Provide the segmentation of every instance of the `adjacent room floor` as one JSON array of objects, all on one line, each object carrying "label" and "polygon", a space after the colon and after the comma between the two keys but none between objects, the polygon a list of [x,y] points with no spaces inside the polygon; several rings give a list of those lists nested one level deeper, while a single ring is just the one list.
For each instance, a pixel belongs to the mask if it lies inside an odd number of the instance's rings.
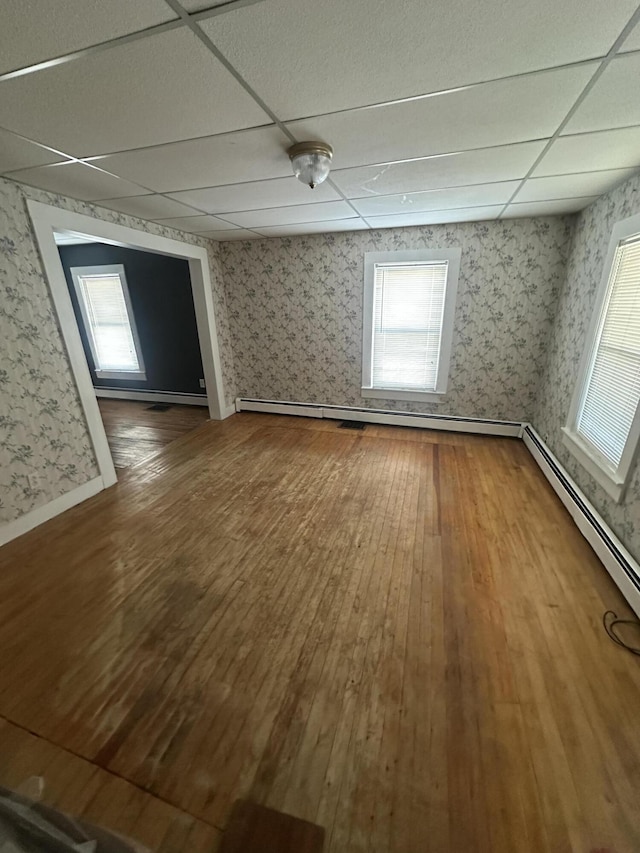
[{"label": "adjacent room floor", "polygon": [[121,469],[132,467],[139,464],[176,439],[199,426],[209,418],[208,407],[173,404],[156,404],[149,402],[109,399],[101,398],[98,402],[115,467]]},{"label": "adjacent room floor", "polygon": [[246,413],[202,425],[134,469],[123,482],[1,549],[0,561],[0,784],[15,786],[34,773],[45,778],[45,798],[163,851],[214,851],[235,798],[245,797],[325,826],[330,853],[528,853],[606,850],[629,853],[640,850],[640,726],[640,664],[606,637],[600,623],[603,610],[630,611],[520,441],[376,426],[358,432],[343,430],[334,422]]}]

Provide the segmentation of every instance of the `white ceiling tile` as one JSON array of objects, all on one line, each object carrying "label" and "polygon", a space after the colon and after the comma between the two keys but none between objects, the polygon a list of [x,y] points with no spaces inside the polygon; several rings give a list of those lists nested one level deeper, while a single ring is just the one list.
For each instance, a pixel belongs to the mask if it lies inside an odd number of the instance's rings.
[{"label": "white ceiling tile", "polygon": [[281,205],[304,204],[341,199],[339,195],[328,183],[322,183],[312,190],[293,177],[282,178],[185,191],[171,194],[172,198],[194,205],[211,213],[221,213],[271,207]]},{"label": "white ceiling tile", "polygon": [[504,182],[413,193],[371,197],[353,200],[354,207],[365,217],[380,215],[409,213],[430,210],[441,210],[449,208],[461,208],[493,205],[507,202],[518,187],[519,181]]},{"label": "white ceiling tile", "polygon": [[286,150],[290,143],[286,136],[274,126],[150,148],[144,150],[108,156],[95,161],[100,166],[131,180],[135,180],[158,192],[171,192],[193,188],[208,187],[244,181],[255,181],[265,178],[291,175],[291,166]]},{"label": "white ceiling tile", "polygon": [[96,201],[106,198],[130,196],[137,196],[145,192],[143,188],[127,181],[77,162],[66,163],[23,170],[11,173],[10,178],[39,188],[86,201]]},{"label": "white ceiling tile", "polygon": [[640,53],[618,56],[611,61],[563,130],[563,134],[567,134],[635,125],[640,125],[640,98],[638,94],[638,82],[640,78]]},{"label": "white ceiling tile", "polygon": [[101,200],[100,205],[129,215],[152,220],[165,217],[194,216],[202,212],[171,199],[158,195],[145,195],[133,197]]},{"label": "white ceiling tile", "polygon": [[640,50],[640,23],[634,26],[634,28],[623,44],[620,52],[626,52],[636,50]]},{"label": "white ceiling tile", "polygon": [[331,172],[333,181],[350,198],[362,198],[384,194],[400,193],[523,178],[545,145],[545,140],[436,156],[420,160],[375,165]]},{"label": "white ceiling tile", "polygon": [[184,28],[130,43],[36,73],[5,81],[0,86],[0,125],[75,156],[89,156],[223,132],[265,123],[269,118],[195,36]]},{"label": "white ceiling tile", "polygon": [[212,232],[209,234],[202,234],[198,236],[207,237],[218,242],[224,242],[242,240],[261,239],[261,235],[249,230],[237,228],[237,229],[226,231]]},{"label": "white ceiling tile", "polygon": [[518,202],[539,201],[576,197],[599,196],[633,175],[636,170],[632,169],[619,169],[606,171],[547,177],[532,178],[527,181],[514,200]]},{"label": "white ceiling tile", "polygon": [[401,227],[432,224],[439,224],[470,221],[482,221],[497,218],[505,205],[493,205],[468,208],[436,211],[425,211],[418,213],[399,215],[390,215],[371,217],[366,217],[371,228],[380,228]]},{"label": "white ceiling tile", "polygon": [[234,225],[210,215],[199,215],[197,216],[192,216],[158,219],[155,220],[158,224],[192,233],[202,233],[210,231],[233,229]]},{"label": "white ceiling tile", "polygon": [[633,167],[640,167],[640,127],[625,128],[557,138],[540,163],[533,172],[533,176],[542,176]]},{"label": "white ceiling tile", "polygon": [[264,227],[257,229],[260,234],[266,237],[270,237],[327,233],[332,233],[359,230],[366,230],[368,227],[364,221],[358,218],[340,220],[333,220],[321,222],[283,225]]},{"label": "white ceiling tile", "polygon": [[500,218],[516,218],[555,215],[568,214],[578,211],[586,207],[598,198],[596,196],[583,197],[566,199],[559,199],[550,201],[530,202],[510,204]]},{"label": "white ceiling tile", "polygon": [[420,94],[605,55],[637,6],[636,0],[623,0],[607,5],[598,0],[535,0],[485,0],[481,3],[404,0],[401,4],[380,0],[326,0],[302,3],[294,0],[269,0],[201,22],[205,30],[225,55],[281,118],[294,118]]},{"label": "white ceiling tile", "polygon": [[0,174],[15,170],[44,165],[65,161],[66,158],[40,146],[4,130],[0,129]]},{"label": "white ceiling tile", "polygon": [[306,205],[298,205],[265,209],[228,214],[225,218],[237,225],[249,228],[257,228],[274,225],[282,225],[349,218],[356,215],[345,201],[335,201]]},{"label": "white ceiling tile", "polygon": [[163,0],[111,0],[107,3],[101,0],[8,0],[2,0],[2,50],[0,54],[0,73],[28,66],[171,20],[177,17]]},{"label": "white ceiling tile", "polygon": [[290,129],[298,139],[321,139],[334,146],[334,169],[344,168],[423,156],[546,138],[551,136],[596,68],[595,62],[584,66],[557,70],[491,83],[454,92],[385,106],[317,117],[290,124]]}]

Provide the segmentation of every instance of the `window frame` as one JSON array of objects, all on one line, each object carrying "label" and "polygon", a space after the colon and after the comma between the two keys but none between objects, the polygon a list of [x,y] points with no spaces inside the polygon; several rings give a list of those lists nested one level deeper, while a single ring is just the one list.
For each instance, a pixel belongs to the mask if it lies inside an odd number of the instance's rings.
[{"label": "window frame", "polygon": [[[97,379],[113,379],[146,381],[146,371],[133,311],[124,266],[120,264],[107,265],[105,264],[70,268],[73,284],[94,363],[94,372]],[[80,279],[87,277],[117,275],[120,280],[128,318],[139,367],[138,371],[128,370],[103,369],[99,368],[99,359],[94,340]]]},{"label": "window frame", "polygon": [[640,233],[640,213],[616,223],[612,231],[599,286],[596,292],[591,320],[588,329],[584,348],[577,375],[574,391],[565,425],[562,429],[562,439],[565,446],[602,488],[618,503],[622,500],[640,446],[640,400],[637,407],[619,464],[615,470],[605,457],[584,437],[576,430],[581,405],[589,378],[613,285],[612,274],[616,253],[620,243]]},{"label": "window frame", "polygon": [[[371,252],[365,253],[364,264],[363,333],[361,388],[361,396],[365,398],[388,399],[412,401],[440,401],[447,392],[455,311],[461,256],[461,248],[453,247],[445,249],[426,249],[403,251]],[[422,391],[414,389],[380,388],[372,386],[372,364],[373,354],[375,271],[376,264],[393,263],[448,263],[437,378],[435,390]]]}]

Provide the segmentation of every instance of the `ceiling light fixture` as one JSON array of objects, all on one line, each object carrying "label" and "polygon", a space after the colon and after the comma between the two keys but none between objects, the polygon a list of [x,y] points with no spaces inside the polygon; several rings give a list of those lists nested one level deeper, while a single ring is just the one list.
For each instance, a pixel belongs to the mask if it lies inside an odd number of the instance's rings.
[{"label": "ceiling light fixture", "polygon": [[332,147],[327,143],[315,141],[307,141],[294,144],[287,150],[290,158],[295,176],[303,183],[308,184],[312,190],[327,178],[330,170],[333,153]]}]

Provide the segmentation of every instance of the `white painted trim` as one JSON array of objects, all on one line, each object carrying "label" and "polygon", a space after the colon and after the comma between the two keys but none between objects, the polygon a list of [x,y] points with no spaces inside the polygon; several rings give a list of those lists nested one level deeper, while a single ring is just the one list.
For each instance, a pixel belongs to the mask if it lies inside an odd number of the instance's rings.
[{"label": "white painted trim", "polygon": [[[364,258],[363,329],[362,364],[362,396],[378,397],[376,393],[366,393],[382,390],[382,399],[426,400],[438,398],[431,395],[442,395],[447,391],[459,274],[462,250],[458,246],[449,248],[375,252],[366,252]],[[428,263],[444,262],[448,263],[442,319],[442,326],[436,383],[436,387],[430,391],[419,392],[414,389],[399,390],[395,395],[385,389],[373,388],[372,381],[373,340],[374,332],[373,314],[374,308],[375,270],[377,264]],[[408,395],[400,397],[398,393]]]},{"label": "white painted trim", "polygon": [[223,419],[226,419],[231,416],[235,414],[237,410],[235,405],[229,405],[231,406],[226,406],[222,416]]},{"label": "white painted trim", "polygon": [[[63,270],[54,237],[54,230],[69,231],[88,237],[97,237],[103,242],[181,258],[188,260],[210,415],[212,419],[221,419],[225,406],[224,390],[207,250],[191,244],[163,237],[31,200],[27,204],[62,330],[85,413],[95,410],[94,415],[99,417],[94,391],[89,392],[87,386],[90,375],[83,350],[77,353],[77,344],[81,344]],[[105,428],[94,423],[96,418],[87,413],[92,439],[101,443]]]},{"label": "white painted trim", "polygon": [[361,388],[361,396],[365,398],[406,401],[437,402],[442,403],[446,392],[438,392],[410,391],[395,389]]},{"label": "white painted trim", "polygon": [[0,546],[26,533],[34,528],[93,496],[105,488],[102,477],[97,477],[80,486],[41,506],[0,527]]},{"label": "white painted trim", "polygon": [[360,409],[352,407],[345,407],[284,401],[272,401],[243,398],[236,398],[236,411],[252,411],[308,417],[355,421],[422,428],[435,430],[512,437],[521,437],[523,423],[482,419],[452,417],[424,414],[408,413],[390,410]]},{"label": "white painted trim", "polygon": [[93,383],[81,340],[76,317],[74,312],[57,246],[54,237],[54,228],[62,223],[56,214],[67,214],[69,212],[28,200],[27,202],[46,277],[49,283],[52,298],[57,315],[67,353],[78,391],[94,450],[96,461],[105,486],[109,486],[117,482],[116,473],[94,390]]},{"label": "white painted trim", "polygon": [[[140,380],[146,380],[146,373],[143,355],[132,305],[124,265],[120,264],[100,265],[70,267],[70,271],[87,339],[92,355],[95,368],[95,373],[98,378],[114,378]],[[136,357],[139,369],[119,370],[101,368],[93,326],[90,320],[87,302],[87,296],[83,287],[82,279],[106,275],[116,276],[119,280]]]},{"label": "white painted trim", "polygon": [[640,234],[640,213],[614,223],[600,281],[595,297],[592,315],[589,324],[565,427],[563,439],[568,449],[598,483],[618,502],[622,499],[640,444],[640,401],[637,407],[617,469],[612,469],[610,462],[600,455],[597,448],[578,431],[578,423],[583,402],[588,387],[612,292],[617,266],[615,267],[618,249],[627,239]]},{"label": "white painted trim", "polygon": [[576,525],[587,540],[636,614],[640,615],[640,565],[618,539],[532,427],[527,424],[523,436],[523,441],[554,490],[571,515]]},{"label": "white painted trim", "polygon": [[158,402],[207,407],[208,404],[207,399],[204,395],[198,395],[182,394],[175,392],[162,392],[146,391],[130,389],[113,389],[101,388],[95,387],[95,393],[97,398],[132,400],[146,402]]},{"label": "white painted trim", "polygon": [[562,427],[562,442],[572,454],[588,472],[617,503],[621,500],[625,485],[624,480],[611,470],[604,459],[600,460],[582,439],[580,435],[572,433],[567,427]]},{"label": "white painted trim", "polygon": [[245,398],[237,398],[236,403],[236,411],[249,411],[317,418],[323,418],[321,406],[308,405],[295,403],[273,401],[253,400]]}]

